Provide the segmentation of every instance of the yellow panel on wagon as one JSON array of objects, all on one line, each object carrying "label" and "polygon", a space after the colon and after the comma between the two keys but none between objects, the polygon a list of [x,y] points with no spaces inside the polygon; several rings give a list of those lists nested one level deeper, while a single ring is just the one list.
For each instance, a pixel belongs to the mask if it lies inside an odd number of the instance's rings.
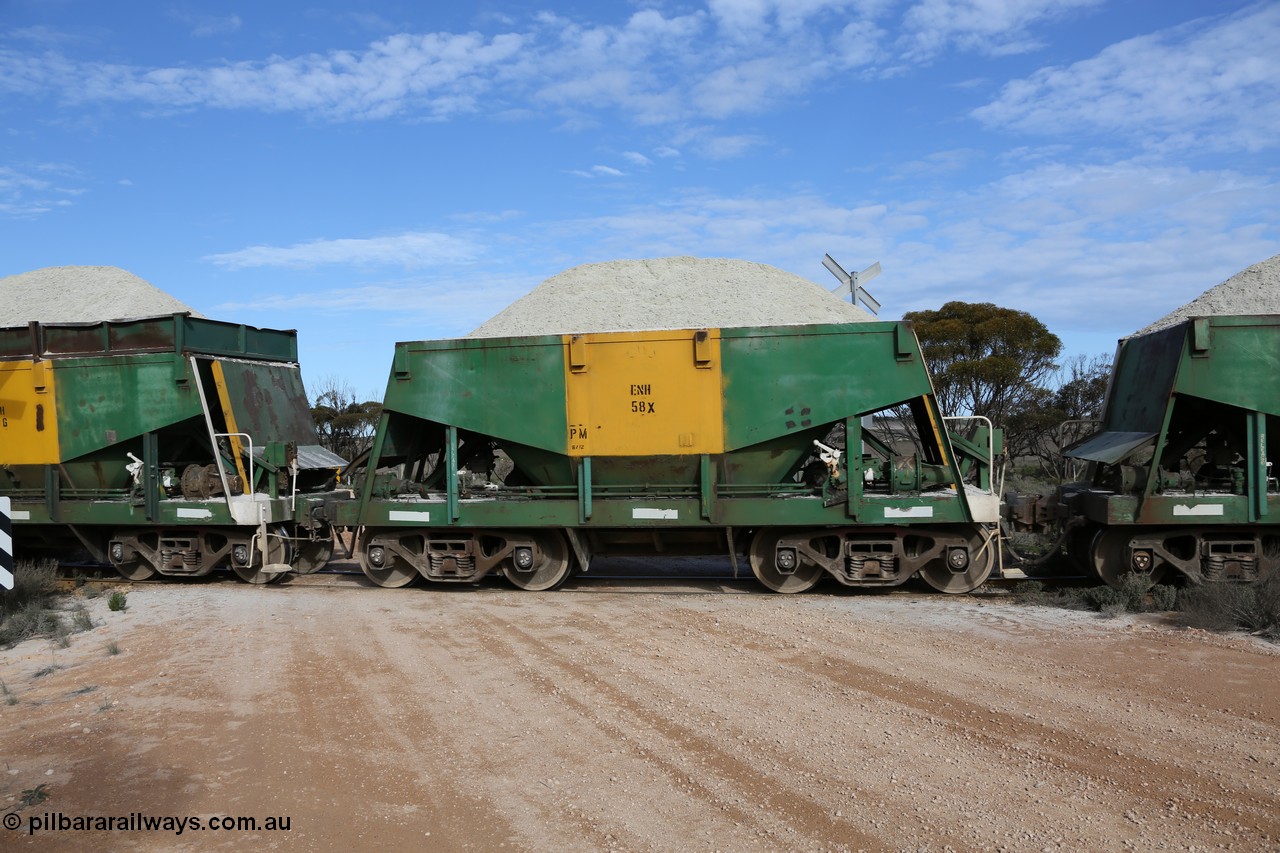
[{"label": "yellow panel on wagon", "polygon": [[623,332],[563,336],[565,355],[566,402],[569,457],[719,454],[724,450],[723,403],[719,329]]},{"label": "yellow panel on wagon", "polygon": [[9,465],[52,464],[60,462],[55,397],[54,372],[49,361],[18,360],[14,361],[0,361],[0,464]]}]

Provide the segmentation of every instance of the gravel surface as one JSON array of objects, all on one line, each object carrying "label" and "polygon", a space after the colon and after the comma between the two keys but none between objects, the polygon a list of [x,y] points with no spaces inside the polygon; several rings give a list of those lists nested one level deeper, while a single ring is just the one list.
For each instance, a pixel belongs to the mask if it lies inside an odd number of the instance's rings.
[{"label": "gravel surface", "polygon": [[130,272],[114,266],[56,266],[0,278],[0,327],[20,326],[32,321],[55,323],[96,322],[112,319],[127,319],[185,312],[197,317],[204,316]]},{"label": "gravel surface", "polygon": [[[794,598],[762,594],[753,583],[574,581],[558,593],[522,593],[497,582],[474,588],[380,589],[348,576],[314,575],[263,589],[225,579],[133,587],[125,613],[108,613],[103,597],[87,603],[101,625],[62,650],[37,640],[0,653],[0,675],[16,704],[0,704],[0,813],[90,815],[290,816],[291,832],[76,833],[36,836],[2,830],[4,849],[446,850],[815,851],[1277,850],[1280,845],[1280,654],[1250,639],[1167,629],[1152,617],[1116,619],[969,597],[851,592],[836,588]],[[44,783],[48,800],[18,809],[21,793]]]},{"label": "gravel surface", "polygon": [[1280,254],[1247,268],[1152,324],[1134,333],[1134,336],[1150,333],[1176,324],[1192,317],[1227,315],[1280,314]]},{"label": "gravel surface", "polygon": [[638,260],[622,260],[576,266],[550,278],[473,331],[469,337],[494,337],[641,330],[864,322],[876,318],[811,281],[772,266],[742,260],[672,257]]}]

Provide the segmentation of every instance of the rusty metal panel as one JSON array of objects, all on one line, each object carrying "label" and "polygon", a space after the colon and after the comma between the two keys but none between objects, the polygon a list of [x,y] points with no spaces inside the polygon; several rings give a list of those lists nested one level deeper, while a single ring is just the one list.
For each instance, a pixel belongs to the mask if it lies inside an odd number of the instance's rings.
[{"label": "rusty metal panel", "polygon": [[232,414],[228,421],[233,421],[239,431],[248,433],[257,447],[268,441],[292,442],[302,445],[316,445],[318,441],[299,369],[296,365],[241,361],[220,358],[218,362]]}]

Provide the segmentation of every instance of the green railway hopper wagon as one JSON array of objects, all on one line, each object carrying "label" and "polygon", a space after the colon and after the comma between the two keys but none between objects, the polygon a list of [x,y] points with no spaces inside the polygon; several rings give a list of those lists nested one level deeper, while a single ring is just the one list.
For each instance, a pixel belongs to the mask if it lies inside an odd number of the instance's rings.
[{"label": "green railway hopper wagon", "polygon": [[[676,330],[398,343],[381,418],[367,464],[353,480],[359,503],[331,505],[331,523],[359,527],[358,556],[368,577],[387,587],[416,580],[471,582],[498,571],[521,589],[550,589],[600,555],[665,553],[746,557],[758,580],[779,593],[807,591],[826,574],[849,586],[893,586],[918,575],[943,592],[969,592],[991,572],[995,549],[985,525],[998,519],[998,503],[990,488],[991,460],[1000,436],[984,426],[961,438],[947,433],[913,330],[906,323],[874,322],[853,324]],[[906,448],[865,425],[875,413],[889,413],[914,436]]]},{"label": "green railway hopper wagon", "polygon": [[330,528],[314,514],[343,460],[319,447],[299,372],[295,333],[173,315],[85,324],[42,324],[0,329],[0,493],[11,497],[18,553],[85,551],[99,562],[109,562],[127,579],[144,579],[157,574],[196,576],[227,564],[245,581],[266,582],[289,570],[311,571],[326,562],[333,548]]},{"label": "green railway hopper wagon", "polygon": [[1064,491],[1059,511],[1077,522],[1068,545],[1076,560],[1114,586],[1126,572],[1139,572],[1155,579],[1183,577],[1191,581],[1252,581],[1280,566],[1280,497],[1274,467],[1280,456],[1280,442],[1267,442],[1280,420],[1280,316],[1208,316],[1120,342],[1100,431],[1069,448],[1066,455],[1090,463],[1087,484]]}]

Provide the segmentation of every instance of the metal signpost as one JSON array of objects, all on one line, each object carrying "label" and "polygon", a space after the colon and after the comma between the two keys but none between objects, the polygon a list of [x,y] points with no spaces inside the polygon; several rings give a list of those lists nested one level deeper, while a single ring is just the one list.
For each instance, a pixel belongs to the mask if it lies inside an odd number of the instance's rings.
[{"label": "metal signpost", "polygon": [[10,498],[3,495],[0,499],[0,587],[11,590],[14,585],[11,527],[10,518]]},{"label": "metal signpost", "polygon": [[848,292],[856,306],[860,301],[872,315],[878,315],[882,305],[861,286],[882,272],[878,261],[859,273],[848,273],[827,253],[823,260],[823,264],[841,283],[831,290],[831,292]]}]

